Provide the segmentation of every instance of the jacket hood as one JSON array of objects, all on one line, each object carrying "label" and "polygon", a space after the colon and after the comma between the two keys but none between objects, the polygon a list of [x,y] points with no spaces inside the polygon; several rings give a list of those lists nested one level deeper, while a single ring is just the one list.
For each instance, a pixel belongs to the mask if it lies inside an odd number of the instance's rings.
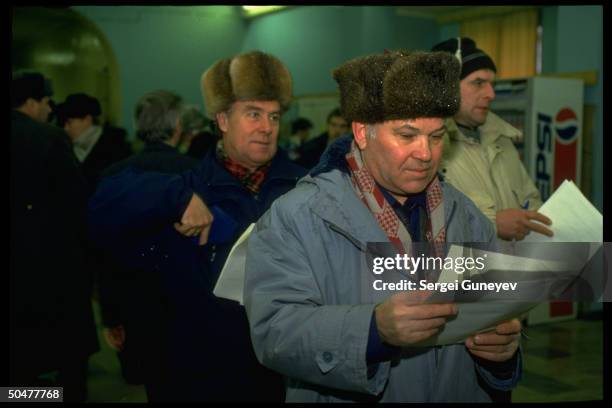
[{"label": "jacket hood", "polygon": [[349,152],[353,138],[353,134],[349,134],[338,137],[331,145],[329,145],[323,153],[317,165],[311,169],[309,173],[312,177],[332,170],[337,169],[344,173],[349,173],[348,165],[345,158],[346,154]]}]

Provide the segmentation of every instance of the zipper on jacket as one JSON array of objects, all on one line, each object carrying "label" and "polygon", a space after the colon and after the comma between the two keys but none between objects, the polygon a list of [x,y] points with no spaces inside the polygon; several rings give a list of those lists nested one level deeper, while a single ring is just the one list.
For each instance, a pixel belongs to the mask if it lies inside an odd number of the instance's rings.
[{"label": "zipper on jacket", "polygon": [[442,346],[434,346],[434,347],[435,367],[438,368],[439,366],[440,355],[439,355],[441,347]]}]

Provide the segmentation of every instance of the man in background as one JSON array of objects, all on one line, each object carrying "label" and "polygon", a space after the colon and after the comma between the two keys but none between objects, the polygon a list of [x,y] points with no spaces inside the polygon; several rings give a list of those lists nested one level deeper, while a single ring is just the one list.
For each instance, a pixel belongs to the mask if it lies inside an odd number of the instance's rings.
[{"label": "man in background", "polygon": [[527,173],[513,142],[522,138],[521,132],[489,110],[495,95],[493,85],[497,69],[492,59],[483,51],[477,48],[475,42],[468,37],[450,39],[436,45],[432,50],[449,52],[457,58],[461,65],[460,85],[461,93],[461,107],[452,119],[447,120],[448,137],[441,166],[441,171],[444,178],[474,201],[479,208],[493,223],[499,238],[503,240],[521,240],[532,231],[552,237],[552,231],[544,226],[552,224],[550,219],[536,211],[542,204],[540,193]]},{"label": "man in background", "polygon": [[10,321],[9,326],[10,356],[10,386],[64,386],[64,401],[86,401],[88,357],[99,349],[91,301],[93,277],[85,262],[85,211],[87,203],[87,185],[72,150],[70,141],[64,131],[46,123],[50,111],[49,102],[52,92],[50,80],[35,72],[13,73],[11,84],[10,187],[11,214],[10,257]]},{"label": "man in background", "polygon": [[305,118],[300,117],[291,122],[291,134],[286,140],[284,147],[291,161],[298,161],[300,158],[300,151],[303,145],[309,138],[313,125],[311,121]]},{"label": "man in background", "polygon": [[149,394],[150,401],[282,401],[284,396],[282,377],[259,364],[253,352],[244,308],[236,302],[215,297],[212,292],[230,250],[241,234],[269,208],[274,200],[294,187],[306,171],[290,161],[277,145],[281,115],[288,108],[291,98],[291,77],[285,65],[273,56],[257,50],[218,61],[203,73],[201,83],[208,116],[214,119],[222,137],[193,170],[176,176],[127,169],[102,180],[90,204],[89,211],[90,227],[99,244],[116,254],[128,253],[128,260],[160,271],[163,289],[171,312],[167,332],[168,346],[161,354],[167,361],[166,377],[157,389],[158,394]]},{"label": "man in background", "polygon": [[74,153],[81,164],[85,175],[90,186],[90,190],[93,191],[101,172],[111,164],[129,157],[132,153],[131,145],[127,142],[125,130],[101,123],[101,107],[98,99],[84,93],[76,93],[67,96],[65,101],[57,105],[56,109],[58,125],[63,128],[72,140]]},{"label": "man in background", "polygon": [[[144,383],[148,394],[155,400],[155,395],[159,393],[158,388],[163,387],[168,368],[167,363],[169,321],[171,314],[169,302],[162,285],[162,278],[159,268],[150,268],[138,267],[128,264],[112,253],[107,252],[101,257],[106,266],[99,269],[99,293],[104,331],[104,336],[109,345],[118,352],[124,378],[130,383]],[[134,117],[137,137],[144,142],[144,149],[139,153],[112,165],[103,172],[103,176],[108,177],[129,169],[136,171],[152,171],[170,174],[177,174],[194,168],[198,164],[197,160],[179,152],[176,148],[184,133],[183,127],[184,107],[182,97],[170,91],[156,90],[145,94],[139,98],[134,110]],[[137,292],[138,299],[133,298]]]},{"label": "man in background", "polygon": [[315,138],[304,143],[299,151],[300,153],[300,157],[297,163],[308,169],[312,168],[318,163],[321,156],[329,144],[330,144],[338,137],[350,131],[349,124],[342,114],[339,108],[336,108],[327,115],[327,130],[323,133]]}]

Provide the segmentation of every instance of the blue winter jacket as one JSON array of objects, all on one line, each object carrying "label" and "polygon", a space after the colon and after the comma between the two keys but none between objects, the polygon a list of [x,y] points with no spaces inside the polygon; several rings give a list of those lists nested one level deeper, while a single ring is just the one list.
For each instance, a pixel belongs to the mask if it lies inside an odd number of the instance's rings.
[{"label": "blue winter jacket", "polygon": [[[429,347],[404,347],[400,354],[373,367],[367,365],[366,352],[374,306],[389,297],[388,293],[372,293],[369,274],[363,272],[368,242],[389,242],[387,237],[370,212],[354,192],[344,157],[350,146],[351,138],[344,137],[335,141],[326,151],[320,162],[293,190],[276,201],[268,212],[259,220],[248,241],[244,302],[248,315],[253,343],[257,356],[262,363],[286,376],[288,402],[491,402],[491,390],[506,391],[516,386],[521,374],[521,352],[510,361],[510,377],[499,378],[474,358],[463,344]],[[447,243],[480,242],[492,249],[496,234],[490,222],[467,197],[446,183],[442,183]]]},{"label": "blue winter jacket", "polygon": [[[170,350],[166,357],[170,366],[178,372],[191,373],[204,379],[201,392],[224,396],[228,399],[258,400],[256,393],[268,400],[266,385],[257,381],[264,376],[252,350],[245,311],[238,303],[214,297],[212,290],[232,245],[250,223],[255,222],[270,206],[274,200],[294,187],[297,181],[306,171],[289,160],[281,149],[273,159],[271,167],[259,193],[254,195],[248,190],[219,163],[212,149],[194,170],[179,175],[145,172],[130,168],[101,180],[96,192],[90,201],[88,215],[90,236],[103,249],[113,254],[126,264],[140,269],[160,271],[172,315],[170,331]],[[174,230],[173,223],[179,221],[194,191],[214,211],[220,209],[225,216],[216,218],[210,231],[221,231],[216,241],[199,246],[196,238],[182,236]],[[230,391],[235,388],[244,390],[240,396]]]}]

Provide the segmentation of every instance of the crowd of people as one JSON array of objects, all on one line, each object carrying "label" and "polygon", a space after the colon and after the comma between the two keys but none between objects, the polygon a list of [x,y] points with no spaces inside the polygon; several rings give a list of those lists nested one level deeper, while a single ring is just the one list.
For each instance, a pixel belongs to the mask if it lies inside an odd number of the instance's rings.
[{"label": "crowd of people", "polygon": [[[291,104],[293,77],[278,57],[256,50],[219,60],[203,72],[201,80],[204,114],[170,90],[155,90],[142,95],[134,106],[135,135],[145,146],[135,153],[124,130],[106,122],[98,98],[77,92],[51,108],[52,81],[38,72],[14,72],[11,84],[11,386],[61,385],[67,401],[86,401],[87,359],[99,349],[91,301],[94,295],[101,307],[104,340],[117,352],[126,382],[145,384],[148,401],[393,402],[508,401],[522,374],[521,322],[515,318],[497,324],[495,330],[468,337],[462,344],[422,347],[417,344],[436,335],[457,312],[456,303],[425,303],[405,292],[383,297],[363,292],[359,265],[368,242],[389,242],[401,253],[410,253],[415,243],[479,242],[492,249],[533,232],[551,236],[550,220],[536,211],[542,202],[512,143],[520,132],[490,111],[496,69],[494,61],[469,38],[451,38],[424,52],[393,51],[351,59],[333,70],[339,93],[339,107],[328,113],[326,130],[314,136],[312,120],[300,117],[291,122],[291,134],[280,136],[281,120]],[[213,288],[236,240],[254,222],[245,262],[244,305],[213,295]]]}]

